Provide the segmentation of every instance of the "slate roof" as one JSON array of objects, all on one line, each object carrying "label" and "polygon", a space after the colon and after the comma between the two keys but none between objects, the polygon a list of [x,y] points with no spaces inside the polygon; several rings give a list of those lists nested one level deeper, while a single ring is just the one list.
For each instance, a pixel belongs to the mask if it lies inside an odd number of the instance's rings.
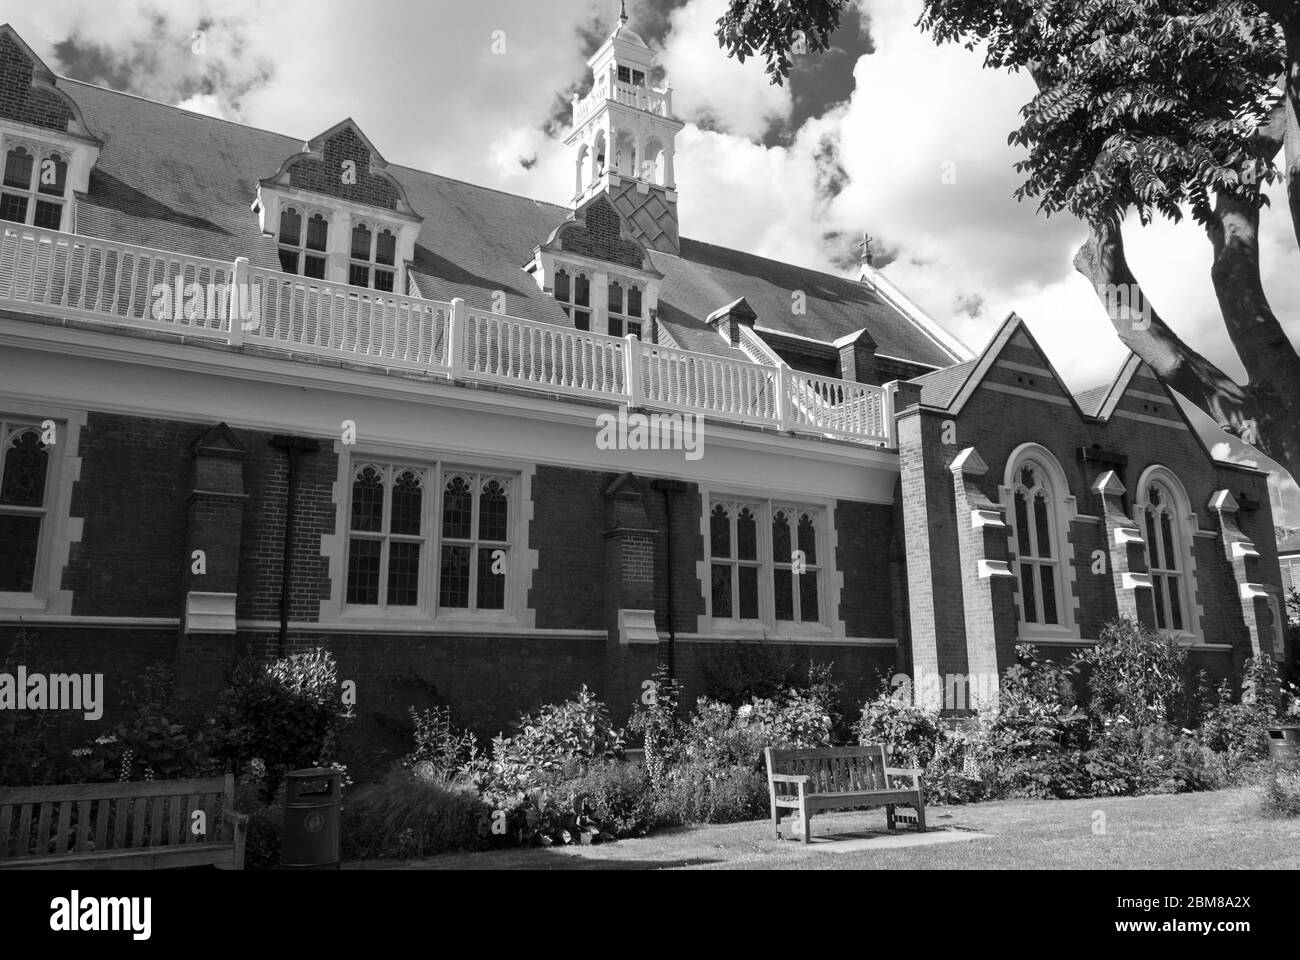
[{"label": "slate roof", "polygon": [[921,385],[921,401],[923,405],[941,408],[947,408],[956,397],[978,363],[978,358],[916,377],[911,382]]},{"label": "slate roof", "polygon": [[[81,106],[88,128],[105,142],[87,194],[78,198],[75,232],[229,261],[245,255],[255,264],[278,270],[274,239],[262,238],[257,218],[249,209],[260,180],[274,175],[286,158],[302,149],[303,140],[197,114],[62,77],[57,83]],[[881,354],[942,368],[954,358],[917,324],[880,299],[867,286],[848,279],[684,238],[679,256],[651,251],[652,265],[663,274],[659,317],[683,349],[733,356],[738,354],[704,320],[714,310],[743,296],[758,313],[759,325],[828,342],[867,327]],[[414,209],[424,218],[410,274],[422,296],[443,300],[462,296],[470,306],[490,310],[493,290],[506,291],[506,313],[545,322],[568,323],[558,305],[521,269],[536,248],[570,213],[569,209],[390,163],[387,170],[402,184]],[[791,309],[796,290],[806,294],[806,313],[798,315]]]},{"label": "slate roof", "polygon": [[1074,399],[1084,414],[1091,416],[1097,416],[1103,402],[1111,389],[1111,384],[1103,384],[1074,395]]}]

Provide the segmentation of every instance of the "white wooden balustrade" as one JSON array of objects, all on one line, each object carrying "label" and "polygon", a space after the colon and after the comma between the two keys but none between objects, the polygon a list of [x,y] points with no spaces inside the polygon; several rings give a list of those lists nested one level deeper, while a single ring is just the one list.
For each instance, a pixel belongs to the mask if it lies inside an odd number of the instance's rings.
[{"label": "white wooden balustrade", "polygon": [[802,373],[747,350],[760,363],[614,337],[468,308],[463,300],[432,301],[253,267],[243,257],[232,263],[15,224],[3,224],[0,234],[0,305],[19,313],[77,319],[219,340],[235,347],[265,348],[371,366],[419,371],[458,381],[494,382],[545,393],[611,399],[633,407],[698,414],[711,419],[892,446],[892,395],[886,388]]}]

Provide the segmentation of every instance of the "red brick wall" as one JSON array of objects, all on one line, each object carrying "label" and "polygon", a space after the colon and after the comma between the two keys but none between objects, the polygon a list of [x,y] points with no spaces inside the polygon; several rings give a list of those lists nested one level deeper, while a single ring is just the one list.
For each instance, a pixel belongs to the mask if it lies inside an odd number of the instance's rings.
[{"label": "red brick wall", "polygon": [[895,638],[894,612],[897,601],[891,586],[889,546],[893,530],[893,506],[846,501],[838,501],[833,518],[838,538],[834,565],[843,575],[843,588],[838,598],[838,617],[844,620],[846,633],[849,637]]},{"label": "red brick wall", "polygon": [[528,546],[538,551],[538,568],[534,573],[527,605],[536,611],[535,625],[539,628],[603,629],[605,625],[604,596],[606,558],[604,534],[608,528],[603,492],[616,475],[588,471],[539,465],[532,481],[533,515],[528,534]]},{"label": "red brick wall", "polygon": [[[353,201],[392,210],[398,208],[399,192],[387,177],[370,171],[371,154],[363,141],[353,130],[345,128],[324,142],[321,159],[305,157],[290,166],[289,177],[291,186]],[[355,184],[344,184],[343,179],[343,163],[349,159],[355,163]]]},{"label": "red brick wall", "polygon": [[571,223],[562,226],[558,237],[561,248],[565,251],[639,270],[643,265],[644,253],[640,245],[621,236],[622,220],[603,193],[594,199],[578,213],[586,225]]},{"label": "red brick wall", "polygon": [[81,541],[73,544],[62,582],[63,588],[74,591],[73,615],[89,616],[177,617],[181,609],[181,583],[189,565],[186,553],[187,513],[186,498],[192,488],[193,462],[189,446],[211,426],[91,412],[80,434],[81,473],[72,491],[71,516],[85,519]]},{"label": "red brick wall", "polygon": [[73,112],[59,96],[47,89],[32,89],[33,65],[18,45],[8,35],[0,37],[0,116],[52,130],[66,131]]}]

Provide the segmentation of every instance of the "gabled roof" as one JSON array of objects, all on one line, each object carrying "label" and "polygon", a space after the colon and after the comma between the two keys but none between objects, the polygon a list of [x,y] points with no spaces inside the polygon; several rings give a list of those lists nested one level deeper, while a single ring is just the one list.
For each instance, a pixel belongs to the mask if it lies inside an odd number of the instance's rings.
[{"label": "gabled roof", "polygon": [[978,363],[977,359],[962,363],[914,378],[911,382],[921,385],[922,390],[920,400],[923,405],[947,409]]},{"label": "gabled roof", "polygon": [[[75,231],[121,241],[226,260],[245,255],[258,266],[279,269],[274,240],[262,237],[257,218],[249,209],[259,185],[302,149],[303,140],[193,113],[76,81],[58,82],[79,104],[92,131],[105,141],[87,193],[78,198]],[[728,356],[741,356],[705,320],[720,305],[745,297],[763,326],[829,343],[865,327],[883,355],[940,368],[958,359],[917,323],[864,283],[698,241],[682,239],[680,256],[650,250],[650,263],[662,276],[659,319],[681,348]],[[402,189],[412,209],[423,218],[409,274],[421,296],[436,299],[464,298],[472,308],[492,309],[494,291],[505,291],[507,313],[545,322],[569,323],[562,310],[522,268],[540,245],[572,214],[569,209],[390,163],[383,169]]]}]

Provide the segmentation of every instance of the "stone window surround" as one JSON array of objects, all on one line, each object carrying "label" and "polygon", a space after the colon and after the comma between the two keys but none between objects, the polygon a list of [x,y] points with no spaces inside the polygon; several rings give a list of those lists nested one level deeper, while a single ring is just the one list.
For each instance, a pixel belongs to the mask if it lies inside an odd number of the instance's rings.
[{"label": "stone window surround", "polygon": [[[704,597],[705,609],[699,616],[699,634],[719,637],[780,642],[788,638],[829,640],[844,635],[844,624],[838,618],[838,599],[843,586],[843,576],[835,565],[836,541],[834,524],[835,502],[806,497],[792,497],[730,487],[700,487],[701,513],[700,529],[704,556],[697,563],[697,578]],[[761,508],[758,519],[759,591],[759,619],[714,618],[712,614],[710,517],[713,503],[718,500],[759,504]],[[780,508],[815,512],[818,563],[808,565],[818,570],[819,622],[775,621],[772,544],[772,512]]]},{"label": "stone window surround", "polygon": [[86,412],[53,407],[37,407],[22,403],[7,402],[0,410],[0,421],[38,426],[45,420],[55,421],[56,433],[46,476],[45,512],[32,591],[28,593],[0,592],[0,619],[41,615],[66,617],[72,614],[73,591],[61,589],[63,574],[69,559],[71,544],[81,541],[83,520],[70,516],[73,488],[80,476],[81,459],[78,454],[80,431],[86,421]]},{"label": "stone window surround", "polygon": [[[527,605],[527,597],[538,562],[537,551],[528,549],[527,536],[532,516],[531,484],[535,466],[491,457],[466,457],[379,443],[350,445],[335,442],[338,468],[332,493],[336,512],[335,532],[321,537],[321,552],[329,564],[330,596],[320,601],[319,624],[364,629],[387,625],[488,634],[501,629],[533,628],[534,613]],[[368,463],[387,463],[424,469],[431,496],[424,496],[425,554],[420,567],[423,584],[421,605],[414,608],[348,605],[346,599],[352,481],[357,469]],[[437,610],[437,600],[441,529],[442,486],[446,475],[453,473],[490,473],[509,479],[507,578],[505,604],[502,610],[471,612],[459,609]]]},{"label": "stone window surround", "polygon": [[540,250],[536,262],[529,267],[540,289],[554,298],[554,276],[559,269],[565,269],[572,279],[579,272],[586,273],[591,283],[591,325],[589,333],[609,334],[608,285],[611,280],[617,280],[625,289],[634,284],[642,289],[642,340],[650,343],[654,317],[657,311],[659,290],[658,280],[645,272],[566,252],[556,253]]},{"label": "stone window surround", "polygon": [[[1016,447],[1008,458],[1002,485],[998,489],[1000,503],[1006,508],[1009,562],[1016,575],[1017,588],[1015,592],[1019,642],[1056,642],[1081,640],[1078,626],[1074,545],[1070,534],[1072,522],[1083,517],[1078,514],[1076,498],[1070,494],[1067,475],[1055,455],[1041,444],[1029,442]],[[1052,499],[1055,538],[1059,548],[1058,579],[1058,624],[1026,623],[1021,597],[1017,555],[1018,545],[1014,499],[1014,492],[1020,467],[1027,459],[1033,459],[1045,468]]]},{"label": "stone window surround", "polygon": [[[63,206],[60,232],[72,232],[75,224],[75,194],[88,191],[90,173],[99,156],[99,146],[79,136],[6,119],[0,121],[0,172],[11,147],[24,145],[36,158],[34,179],[39,178],[39,160],[48,153],[58,153],[68,162],[65,191],[61,201]],[[34,216],[34,202],[29,208],[28,221]]]},{"label": "stone window surround", "polygon": [[1184,630],[1166,629],[1159,632],[1173,637],[1184,645],[1196,645],[1204,642],[1202,622],[1204,614],[1203,605],[1195,600],[1197,593],[1197,566],[1194,547],[1195,538],[1199,530],[1199,522],[1186,490],[1178,476],[1170,469],[1161,464],[1154,464],[1147,467],[1140,475],[1134,498],[1133,519],[1145,540],[1147,536],[1146,516],[1148,491],[1153,484],[1158,483],[1174,498],[1174,515],[1178,521],[1178,549],[1183,585],[1182,607]]},{"label": "stone window surround", "polygon": [[[405,294],[408,288],[407,267],[412,260],[421,222],[396,211],[353,202],[305,190],[261,183],[251,209],[258,215],[262,236],[278,238],[281,207],[291,206],[303,213],[303,230],[305,235],[307,219],[314,213],[322,213],[330,224],[326,253],[326,283],[348,285],[352,260],[351,253],[352,227],[359,222],[364,222],[372,232],[372,249],[380,231],[388,228],[398,240],[394,269],[394,294]],[[374,264],[371,260],[371,281],[373,286]]]}]

